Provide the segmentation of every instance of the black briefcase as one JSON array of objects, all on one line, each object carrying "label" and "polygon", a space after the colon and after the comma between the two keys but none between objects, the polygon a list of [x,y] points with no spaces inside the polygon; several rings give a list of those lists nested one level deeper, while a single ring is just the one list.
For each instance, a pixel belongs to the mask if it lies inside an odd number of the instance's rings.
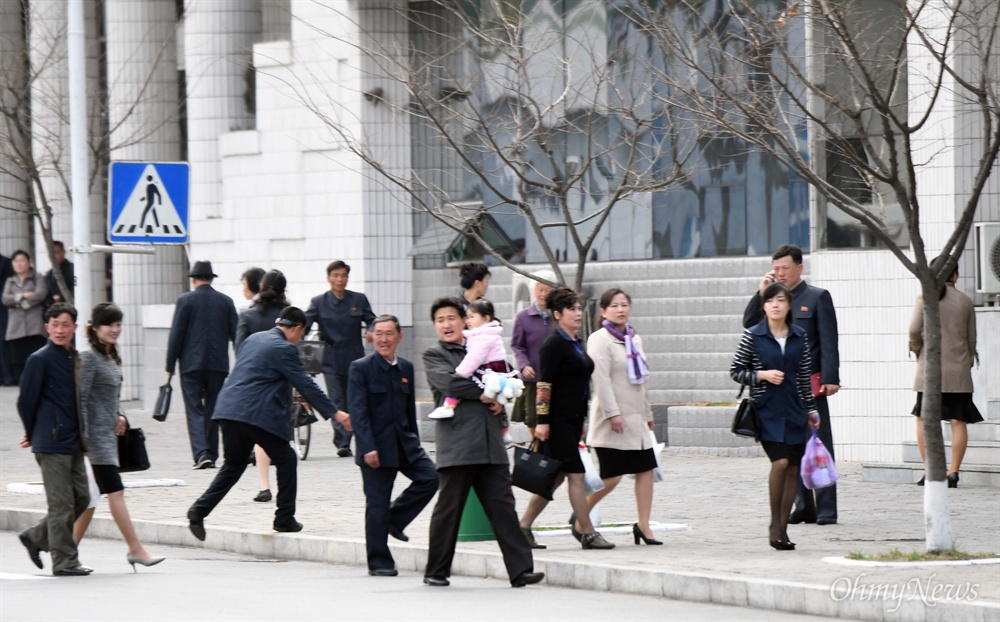
[{"label": "black briefcase", "polygon": [[153,418],[158,421],[165,421],[167,417],[169,410],[172,396],[171,375],[168,380],[168,382],[160,387],[158,396],[154,407]]},{"label": "black briefcase", "polygon": [[515,447],[514,464],[512,479],[513,485],[552,501],[552,496],[554,481],[562,465],[561,461],[549,457],[542,453],[532,450],[536,446],[537,440],[529,447]]},{"label": "black briefcase", "polygon": [[145,444],[145,438],[142,429],[128,427],[127,420],[125,434],[118,437],[119,472],[133,472],[146,470],[150,468],[150,464]]}]

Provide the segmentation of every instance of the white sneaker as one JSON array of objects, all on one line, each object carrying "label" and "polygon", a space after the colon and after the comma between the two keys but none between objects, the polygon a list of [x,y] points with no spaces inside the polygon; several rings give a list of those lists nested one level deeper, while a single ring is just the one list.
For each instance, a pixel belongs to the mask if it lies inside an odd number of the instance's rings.
[{"label": "white sneaker", "polygon": [[440,406],[431,412],[428,416],[429,419],[446,419],[454,417],[454,409],[444,406]]}]

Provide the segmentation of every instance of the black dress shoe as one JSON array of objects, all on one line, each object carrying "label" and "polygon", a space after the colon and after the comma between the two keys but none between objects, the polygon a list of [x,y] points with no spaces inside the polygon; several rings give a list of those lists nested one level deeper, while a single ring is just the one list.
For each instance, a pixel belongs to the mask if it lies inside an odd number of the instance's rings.
[{"label": "black dress shoe", "polygon": [[815,522],[818,525],[832,525],[837,524],[837,518],[817,518]]},{"label": "black dress shoe", "polygon": [[40,550],[30,538],[27,531],[23,531],[18,536],[22,544],[27,550],[30,559],[39,569],[43,569],[43,563],[40,557]]},{"label": "black dress shoe", "polygon": [[543,580],[545,576],[544,573],[539,572],[525,571],[512,580],[511,581],[511,586],[516,588],[538,583]]},{"label": "black dress shoe", "polygon": [[192,508],[187,514],[187,518],[189,519],[189,529],[196,538],[201,541],[205,541],[206,535],[205,528],[203,522],[203,518],[198,515]]},{"label": "black dress shoe", "polygon": [[948,488],[957,488],[959,480],[959,472],[954,472],[947,475],[947,482]]},{"label": "black dress shoe", "polygon": [[583,534],[577,531],[575,527],[575,523],[576,521],[575,517],[575,513],[571,513],[569,520],[569,524],[571,528],[571,533],[578,542],[582,542]]},{"label": "black dress shoe", "polygon": [[424,584],[431,586],[441,587],[450,586],[450,580],[444,577],[432,576],[425,576],[423,580]]},{"label": "black dress shoe", "polygon": [[409,538],[404,532],[390,525],[389,529],[388,534],[394,538],[403,542],[408,542]]},{"label": "black dress shoe", "polygon": [[922,476],[918,482],[917,483],[918,486],[925,486],[925,482],[926,476]]},{"label": "black dress shoe", "polygon": [[53,572],[54,576],[89,576],[93,571],[91,568],[79,565]]},{"label": "black dress shoe", "polygon": [[271,492],[268,488],[260,491],[253,499],[254,502],[270,502],[273,497]]},{"label": "black dress shoe", "polygon": [[353,451],[349,448],[340,448],[337,452],[337,457],[349,457],[353,456]]},{"label": "black dress shoe", "polygon": [[795,546],[794,543],[771,540],[769,542],[771,547],[777,550],[795,550]]},{"label": "black dress shoe", "polygon": [[380,568],[368,570],[368,574],[371,576],[388,577],[394,577],[398,575],[398,570],[394,568]]},{"label": "black dress shoe", "polygon": [[801,510],[794,510],[789,517],[789,524],[800,524],[802,523],[813,524],[817,521],[815,513],[807,513]]},{"label": "black dress shoe", "polygon": [[293,533],[302,531],[303,527],[303,524],[294,520],[289,523],[283,524],[277,524],[273,525],[274,531],[286,533]]}]

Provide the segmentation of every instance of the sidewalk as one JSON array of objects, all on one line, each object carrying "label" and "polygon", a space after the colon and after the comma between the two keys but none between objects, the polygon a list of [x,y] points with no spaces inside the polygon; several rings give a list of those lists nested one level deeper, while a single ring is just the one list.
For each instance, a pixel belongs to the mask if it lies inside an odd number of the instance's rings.
[{"label": "sidewalk", "polygon": [[[547,582],[595,590],[635,592],[685,600],[731,604],[826,616],[875,620],[1000,620],[1000,565],[897,568],[845,566],[822,562],[823,557],[842,557],[850,552],[920,551],[923,547],[922,487],[862,482],[860,463],[839,463],[839,524],[830,526],[798,525],[788,529],[799,550],[792,552],[774,551],[767,543],[768,510],[766,484],[768,464],[764,458],[725,458],[685,455],[664,451],[666,480],[655,487],[653,520],[662,523],[687,523],[691,530],[657,533],[664,547],[634,546],[631,535],[608,536],[618,547],[610,551],[583,551],[569,535],[539,537],[549,549],[535,552],[536,569],[547,572]],[[162,424],[141,413],[130,413],[131,425],[145,430],[152,468],[144,473],[124,474],[124,481],[167,478],[185,480],[186,487],[128,488],[126,495],[130,511],[151,551],[157,542],[224,549],[247,554],[364,565],[364,502],[359,471],[352,459],[336,458],[328,424],[315,424],[309,460],[299,463],[298,519],[306,526],[300,535],[275,534],[270,530],[274,505],[251,502],[259,487],[256,469],[252,467],[207,521],[208,540],[201,544],[187,532],[186,510],[214,477],[216,470],[192,471],[184,419],[174,416]],[[16,447],[22,433],[15,406],[16,389],[2,388],[0,398],[0,530],[20,530],[32,522],[45,507],[44,496],[6,492],[8,484],[40,481],[38,469],[28,451]],[[974,487],[949,491],[950,513],[957,548],[971,552],[1000,552],[1000,490]],[[506,579],[495,542],[459,543],[454,575],[496,576]],[[391,542],[399,568],[421,572],[426,555],[430,507],[406,530],[410,543]],[[600,507],[603,522],[634,522],[635,513],[631,482],[627,480]],[[535,526],[564,526],[572,509],[562,489]],[[103,500],[89,536],[119,538]],[[518,509],[525,508],[528,494],[515,488]],[[397,491],[408,482],[401,476]],[[426,445],[433,460],[435,446]],[[944,601],[950,585],[952,601]]]}]

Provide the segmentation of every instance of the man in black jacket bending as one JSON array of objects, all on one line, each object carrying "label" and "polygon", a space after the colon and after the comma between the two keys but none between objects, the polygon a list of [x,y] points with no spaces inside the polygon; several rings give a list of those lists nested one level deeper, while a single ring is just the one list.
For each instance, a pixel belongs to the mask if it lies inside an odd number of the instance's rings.
[{"label": "man in black jacket bending", "polygon": [[[792,309],[794,323],[806,331],[812,363],[814,395],[820,418],[819,437],[833,457],[834,449],[827,398],[837,393],[840,389],[838,331],[836,314],[831,295],[827,290],[807,284],[801,277],[803,271],[802,252],[797,246],[787,244],[778,247],[772,255],[773,269],[764,275],[759,288],[747,305],[743,320],[744,327],[749,328],[759,323],[764,317],[760,296],[774,280],[783,283],[793,292]],[[837,523],[837,509],[836,486],[813,490],[806,489],[800,478],[793,512],[788,522],[795,524],[804,522],[825,525]]]}]

